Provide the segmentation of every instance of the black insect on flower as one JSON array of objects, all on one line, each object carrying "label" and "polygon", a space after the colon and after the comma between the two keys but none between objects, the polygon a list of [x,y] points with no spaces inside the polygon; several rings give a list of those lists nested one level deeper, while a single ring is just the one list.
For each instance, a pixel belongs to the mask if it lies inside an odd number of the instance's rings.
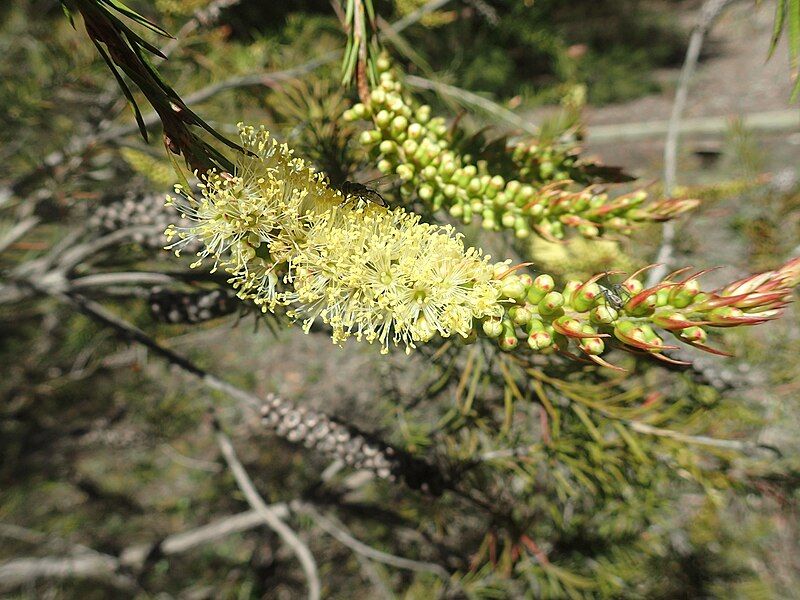
[{"label": "black insect on flower", "polygon": [[598,284],[602,294],[608,305],[617,310],[621,310],[632,296],[629,291],[623,284],[617,283],[606,286]]},{"label": "black insect on flower", "polygon": [[367,181],[363,183],[346,180],[337,187],[344,197],[344,204],[353,200],[367,202],[386,207],[387,203],[385,199],[378,190],[384,191],[392,187],[399,177],[394,174],[388,174]]}]

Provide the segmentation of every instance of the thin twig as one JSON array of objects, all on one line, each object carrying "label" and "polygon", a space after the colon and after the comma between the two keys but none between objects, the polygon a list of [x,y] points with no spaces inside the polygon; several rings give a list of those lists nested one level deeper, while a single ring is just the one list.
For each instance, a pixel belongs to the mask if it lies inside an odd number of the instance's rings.
[{"label": "thin twig", "polygon": [[76,278],[70,281],[70,285],[71,289],[77,290],[85,288],[113,286],[120,285],[135,285],[139,284],[154,285],[163,285],[177,282],[176,278],[166,273],[152,272],[120,272],[96,273]]},{"label": "thin twig", "polygon": [[[706,0],[700,10],[699,17],[691,36],[680,75],[668,127],[664,151],[664,193],[667,198],[673,193],[676,182],[678,139],[680,130],[680,122],[687,102],[689,86],[697,65],[705,36],[722,11],[733,0]],[[675,235],[675,224],[668,220],[663,226],[661,243],[655,261],[658,265],[648,273],[646,286],[651,287],[661,280],[670,271],[669,266],[672,261]]]},{"label": "thin twig", "polygon": [[344,526],[332,517],[323,515],[310,504],[298,501],[293,501],[290,506],[294,510],[305,513],[313,518],[315,522],[321,529],[355,552],[372,560],[402,569],[420,572],[429,572],[435,574],[447,582],[450,577],[446,569],[435,563],[419,561],[396,556],[376,549],[360,541],[351,535]]},{"label": "thin twig", "polygon": [[308,586],[308,596],[310,600],[319,600],[321,587],[316,563],[306,544],[300,540],[296,533],[273,511],[269,507],[257,491],[252,481],[237,456],[229,438],[217,425],[216,438],[221,451],[240,489],[244,495],[248,503],[259,515],[263,520],[282,540],[296,555],[306,575]]},{"label": "thin twig", "polygon": [[36,226],[40,221],[39,217],[31,216],[16,223],[0,240],[0,254],[15,242]]},{"label": "thin twig", "polygon": [[[129,576],[118,573],[122,568],[139,570],[154,552],[166,556],[182,553],[201,545],[209,543],[232,534],[246,531],[264,524],[263,517],[254,509],[237,514],[221,518],[203,526],[170,535],[155,543],[134,545],[123,550],[118,557],[98,553],[84,546],[68,543],[50,535],[13,525],[0,523],[0,536],[16,539],[27,543],[55,545],[62,551],[70,548],[71,556],[53,556],[40,558],[28,557],[12,560],[0,565],[0,589],[10,589],[39,578],[53,578],[60,579],[83,577],[108,581],[124,589],[135,589],[135,583]],[[268,506],[274,515],[282,519],[288,518],[290,512],[287,503],[278,503]]]},{"label": "thin twig", "polygon": [[404,80],[413,87],[421,89],[432,90],[444,96],[449,96],[464,104],[479,108],[485,112],[502,120],[531,134],[536,135],[540,133],[538,128],[515,113],[484,97],[464,89],[441,82],[413,75],[407,75]]},{"label": "thin twig", "polygon": [[451,1],[449,0],[430,0],[430,1],[408,14],[391,25],[391,29],[396,33],[399,33],[414,24],[426,15],[440,8]]},{"label": "thin twig", "polygon": [[117,558],[107,554],[103,554],[92,551],[91,553],[62,557],[26,558],[15,559],[0,565],[0,589],[8,590],[41,578],[59,579],[88,578],[105,581],[121,589],[132,591],[137,589],[137,583],[132,577],[118,572],[120,564]]}]

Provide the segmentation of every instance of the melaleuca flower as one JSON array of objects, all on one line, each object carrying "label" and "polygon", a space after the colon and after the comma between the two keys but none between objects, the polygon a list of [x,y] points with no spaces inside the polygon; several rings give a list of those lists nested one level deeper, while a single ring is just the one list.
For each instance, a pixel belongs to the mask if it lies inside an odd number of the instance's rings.
[{"label": "melaleuca flower", "polygon": [[670,362],[678,362],[664,354],[676,347],[666,344],[654,326],[701,350],[722,353],[707,345],[707,328],[753,325],[779,316],[800,276],[800,261],[736,282],[716,292],[703,292],[697,281],[703,271],[679,279],[685,268],[647,290],[635,272],[612,290],[597,283],[602,273],[585,281],[567,280],[559,292],[551,275],[541,274],[535,279],[505,261],[494,264],[477,249],[464,247],[463,237],[451,227],[425,223],[415,214],[346,198],[316,171],[261,129],[241,127],[242,143],[249,153],[239,155],[235,175],[210,172],[204,176],[198,197],[179,187],[180,198],[169,200],[192,225],[167,229],[177,253],[188,242],[203,244],[194,267],[208,261],[228,272],[237,295],[269,312],[281,307],[308,330],[317,319],[330,326],[334,343],[351,337],[379,344],[384,352],[393,344],[409,349],[436,336],[459,336],[468,344],[480,334],[494,339],[501,350],[518,354],[556,352],[611,367],[600,355],[606,352],[608,342]]},{"label": "melaleuca flower", "polygon": [[465,248],[462,237],[450,226],[429,225],[400,208],[391,210],[371,204],[353,204],[328,185],[324,176],[294,156],[287,146],[278,144],[265,130],[241,127],[242,145],[253,154],[239,156],[235,175],[206,174],[198,198],[179,187],[180,199],[169,199],[193,225],[185,228],[169,227],[166,235],[179,238],[173,245],[177,250],[191,239],[204,243],[195,267],[208,258],[228,271],[239,296],[272,311],[278,305],[287,307],[289,315],[303,322],[307,329],[317,318],[331,326],[335,343],[353,336],[371,342],[378,341],[385,352],[391,342],[409,348],[436,335],[470,337],[476,319],[502,316],[500,285],[488,256],[473,248]]}]

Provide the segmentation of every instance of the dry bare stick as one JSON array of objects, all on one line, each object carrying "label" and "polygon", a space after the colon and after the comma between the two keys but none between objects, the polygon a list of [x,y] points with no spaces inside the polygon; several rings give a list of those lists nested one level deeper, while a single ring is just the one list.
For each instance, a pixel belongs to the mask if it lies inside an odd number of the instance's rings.
[{"label": "dry bare stick", "polygon": [[[243,532],[263,525],[264,519],[255,509],[222,518],[201,527],[170,535],[155,544],[139,544],[124,549],[118,557],[98,553],[83,546],[72,544],[43,533],[13,525],[0,523],[0,537],[7,537],[34,544],[53,544],[63,551],[68,545],[74,550],[70,556],[28,557],[16,559],[0,564],[0,589],[8,589],[27,584],[38,578],[51,578],[62,579],[80,577],[107,581],[122,589],[136,589],[135,580],[118,572],[123,568],[138,570],[154,552],[167,556],[185,552],[193,548],[233,534]],[[279,503],[268,506],[273,514],[284,520],[290,513],[287,503]]]},{"label": "dry bare stick", "polygon": [[273,511],[269,507],[257,491],[252,481],[237,456],[229,437],[220,429],[219,424],[215,422],[216,436],[219,447],[239,487],[251,508],[255,510],[267,526],[271,528],[296,555],[306,576],[308,587],[308,599],[313,600],[319,600],[321,587],[316,563],[313,556],[307,546],[287,524]]},{"label": "dry bare stick", "polygon": [[436,10],[449,3],[451,0],[428,0],[430,1],[408,14],[391,25],[391,29],[396,33],[399,33],[418,21],[427,14]]},{"label": "dry bare stick", "polygon": [[120,589],[134,591],[138,588],[136,581],[128,575],[119,573],[120,563],[115,556],[93,552],[63,557],[26,558],[13,560],[0,565],[0,590],[9,590],[42,578],[55,579],[88,578],[104,581]]},{"label": "dry bare stick", "polygon": [[339,523],[332,517],[323,515],[310,504],[299,501],[294,501],[289,505],[292,509],[309,515],[321,529],[358,554],[375,561],[402,569],[420,572],[427,572],[435,574],[444,580],[449,582],[450,576],[446,569],[435,563],[419,561],[396,556],[376,549],[358,540],[349,533],[343,524]]},{"label": "dry bare stick", "polygon": [[40,222],[40,218],[33,216],[25,218],[17,222],[0,240],[0,253],[1,253],[32,229]]},{"label": "dry bare stick", "polygon": [[[668,127],[664,151],[664,194],[667,198],[673,193],[676,182],[678,139],[680,130],[680,122],[687,102],[689,85],[696,69],[704,38],[722,11],[733,0],[705,0],[700,10],[697,22],[692,32],[680,75]],[[673,246],[676,232],[674,222],[668,220],[662,227],[662,238],[655,262],[659,265],[648,272],[646,287],[651,287],[661,280],[670,270],[669,266],[673,257]]]}]

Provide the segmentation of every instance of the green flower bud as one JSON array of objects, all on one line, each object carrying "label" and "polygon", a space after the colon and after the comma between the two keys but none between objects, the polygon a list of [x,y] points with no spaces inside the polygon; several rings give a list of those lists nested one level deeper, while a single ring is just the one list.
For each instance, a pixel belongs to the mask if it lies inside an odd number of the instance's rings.
[{"label": "green flower bud", "polygon": [[396,116],[391,122],[391,128],[393,132],[405,132],[408,126],[408,121],[406,117],[402,116]]},{"label": "green flower bud", "polygon": [[520,182],[516,180],[509,180],[505,187],[505,192],[509,200],[513,200],[516,194],[520,192],[522,186]]},{"label": "green flower bud", "polygon": [[544,298],[546,294],[554,290],[555,283],[552,277],[548,274],[542,274],[533,279],[533,284],[528,288],[527,299],[531,304],[537,304]]},{"label": "green flower bud", "polygon": [[402,145],[403,151],[408,155],[412,155],[418,150],[418,146],[417,142],[409,138],[404,141]]},{"label": "green flower bud", "polygon": [[469,193],[474,195],[480,193],[482,189],[482,185],[480,179],[476,178],[471,178],[467,184],[466,189]]},{"label": "green flower bud", "polygon": [[494,338],[499,337],[503,331],[503,326],[501,320],[493,317],[490,317],[485,319],[482,323],[482,329],[484,333],[487,337]]},{"label": "green flower bud", "polygon": [[545,331],[537,331],[528,336],[527,343],[533,350],[540,351],[553,345],[553,339],[551,334]]},{"label": "green flower bud", "polygon": [[438,173],[436,167],[432,165],[428,165],[423,168],[420,174],[423,179],[429,181],[434,181]]},{"label": "green flower bud", "polygon": [[565,297],[565,301],[569,304],[571,304],[573,298],[578,290],[582,284],[582,282],[577,280],[570,280],[565,283],[563,293]]},{"label": "green flower bud", "polygon": [[373,105],[383,105],[386,101],[386,95],[385,91],[379,88],[375,88],[370,94],[370,99]]},{"label": "green flower bud", "polygon": [[[579,342],[579,346],[584,353],[591,355],[600,355],[605,349],[605,345],[602,338],[582,338]],[[592,329],[589,327],[584,327],[583,333],[593,333]]]},{"label": "green flower bud", "polygon": [[404,181],[412,181],[414,172],[413,165],[407,164],[401,164],[396,168],[396,172],[400,177]]},{"label": "green flower bud", "polygon": [[358,120],[359,117],[356,114],[352,109],[348,109],[344,111],[343,115],[343,119],[348,122],[352,122],[353,121]]},{"label": "green flower bud", "polygon": [[526,333],[531,334],[538,331],[545,331],[545,325],[541,320],[538,315],[533,315],[530,320],[522,326],[523,329]]},{"label": "green flower bud", "polygon": [[389,161],[385,159],[381,159],[383,160],[378,161],[377,166],[378,170],[382,173],[387,174],[393,172],[393,164]]},{"label": "green flower bud", "polygon": [[622,285],[628,292],[631,296],[635,296],[644,290],[644,284],[640,280],[636,279],[630,279],[625,281]]},{"label": "green flower bud", "polygon": [[382,55],[377,58],[375,65],[377,70],[383,74],[388,71],[391,67],[391,61],[386,55]]},{"label": "green flower bud", "polygon": [[517,347],[519,341],[513,324],[507,320],[502,320],[502,332],[498,344],[501,350],[510,351]]},{"label": "green flower bud", "polygon": [[462,218],[462,222],[467,225],[471,223],[473,216],[473,212],[472,207],[468,204],[464,204],[464,212]]},{"label": "green flower bud", "polygon": [[507,276],[502,280],[501,287],[501,294],[506,297],[514,300],[520,302],[524,300],[527,292],[527,290],[518,276],[512,274]]},{"label": "green flower bud", "polygon": [[546,294],[538,304],[540,314],[545,315],[552,315],[561,310],[564,304],[564,299],[563,295],[554,291]]},{"label": "green flower bud", "polygon": [[508,314],[514,324],[517,325],[522,326],[527,323],[533,318],[533,314],[530,309],[524,306],[513,306],[508,309]]},{"label": "green flower bud", "polygon": [[380,110],[376,115],[374,119],[376,125],[382,129],[386,129],[390,125],[392,118],[392,114],[385,110]]},{"label": "green flower bud", "polygon": [[656,294],[656,306],[661,307],[665,306],[669,304],[669,298],[670,292],[669,288],[663,288],[658,290]]},{"label": "green flower bud", "polygon": [[379,151],[385,155],[389,155],[395,153],[397,149],[397,145],[393,141],[389,140],[382,140],[379,145]]},{"label": "green flower bud", "polygon": [[731,306],[721,307],[711,310],[707,315],[707,319],[715,323],[724,324],[731,319],[736,319],[744,316],[744,312],[741,309]]},{"label": "green flower bud", "polygon": [[583,223],[578,226],[578,232],[584,237],[591,239],[597,238],[600,234],[600,230],[597,226]]},{"label": "green flower bud", "polygon": [[418,195],[423,201],[429,202],[433,198],[434,192],[433,188],[427,184],[422,184],[418,190]]},{"label": "green flower bud", "polygon": [[374,130],[366,130],[361,133],[359,137],[359,142],[365,146],[369,146],[377,142],[381,139],[381,135],[380,131]]},{"label": "green flower bud", "polygon": [[422,105],[417,108],[416,114],[416,120],[423,124],[427,123],[430,119],[431,113],[431,107],[427,105]]},{"label": "green flower bud", "polygon": [[592,309],[590,313],[590,320],[596,324],[611,324],[615,322],[618,317],[618,312],[612,307],[605,305],[599,305]]},{"label": "green flower bud", "polygon": [[[388,108],[396,113],[401,113],[405,107],[403,100],[392,91],[391,93],[387,94],[387,104]],[[402,116],[407,119],[405,115]],[[405,129],[404,127],[401,129]]]},{"label": "green flower bud", "polygon": [[464,207],[462,202],[456,202],[451,206],[449,210],[449,214],[453,217],[457,219],[461,219],[464,214]]},{"label": "green flower bud", "polygon": [[502,213],[501,222],[504,228],[508,229],[513,228],[516,221],[516,217],[513,213],[509,212]]},{"label": "green flower bud", "polygon": [[703,344],[707,341],[707,332],[699,326],[692,326],[681,330],[679,337],[689,342],[695,342]]},{"label": "green flower bud", "polygon": [[367,107],[362,103],[356,103],[352,108],[353,113],[360,119],[362,119],[366,117],[368,113]]},{"label": "green flower bud", "polygon": [[490,179],[490,184],[494,189],[498,191],[502,190],[505,185],[505,181],[504,178],[498,175],[496,175]]},{"label": "green flower bud", "polygon": [[446,179],[452,178],[457,169],[457,166],[455,162],[452,157],[443,157],[441,165],[439,169],[440,174]]},{"label": "green flower bud", "polygon": [[423,132],[423,127],[418,123],[411,123],[408,127],[408,134],[411,139],[418,139],[422,136]]}]

